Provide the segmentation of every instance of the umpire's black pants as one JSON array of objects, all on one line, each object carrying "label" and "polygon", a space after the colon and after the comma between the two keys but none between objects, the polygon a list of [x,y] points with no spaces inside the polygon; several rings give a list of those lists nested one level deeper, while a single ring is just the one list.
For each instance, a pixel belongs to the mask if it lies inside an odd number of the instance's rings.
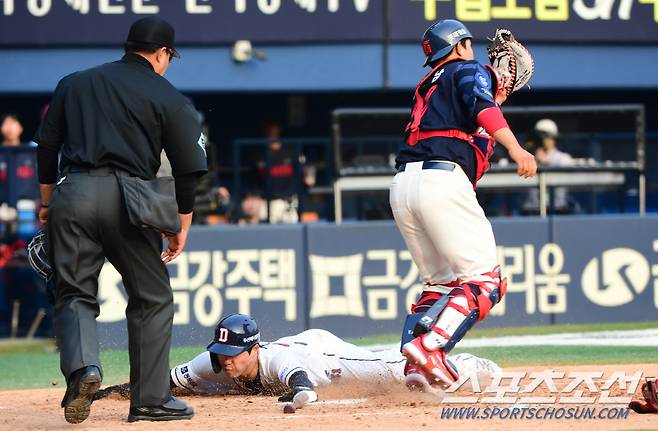
[{"label": "umpire's black pants", "polygon": [[56,299],[54,316],[55,330],[60,350],[61,369],[67,380],[75,370],[92,365],[100,366],[96,319],[99,314],[98,294],[98,278],[106,257],[121,274],[129,298],[126,310],[129,341],[131,395],[131,407],[160,405],[169,398],[169,359],[173,312],[173,299],[168,272],[160,257],[162,243],[159,234],[151,230],[134,226],[129,221],[116,175],[108,170],[99,169],[84,173],[69,173],[54,191],[49,212],[48,223],[51,257],[55,269]]}]

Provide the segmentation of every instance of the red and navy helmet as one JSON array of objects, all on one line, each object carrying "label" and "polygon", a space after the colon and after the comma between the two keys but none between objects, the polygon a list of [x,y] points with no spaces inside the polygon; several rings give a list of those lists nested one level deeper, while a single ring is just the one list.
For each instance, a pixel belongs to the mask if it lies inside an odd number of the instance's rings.
[{"label": "red and navy helmet", "polygon": [[213,341],[208,345],[207,350],[215,354],[232,357],[250,349],[260,341],[260,333],[256,321],[248,315],[242,314],[231,314],[220,320],[215,329],[215,335]]},{"label": "red and navy helmet", "polygon": [[459,21],[450,19],[446,19],[437,22],[428,28],[423,35],[422,44],[423,51],[426,57],[425,66],[448,55],[456,44],[460,41],[468,38],[473,39],[472,35],[465,25]]}]

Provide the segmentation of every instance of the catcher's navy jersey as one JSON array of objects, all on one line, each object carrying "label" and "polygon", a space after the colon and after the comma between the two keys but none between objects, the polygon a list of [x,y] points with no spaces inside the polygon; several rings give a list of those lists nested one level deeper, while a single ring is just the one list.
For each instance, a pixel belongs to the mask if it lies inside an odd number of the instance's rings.
[{"label": "catcher's navy jersey", "polygon": [[[489,70],[476,61],[455,60],[442,65],[434,69],[421,81],[414,97],[414,110],[411,121],[420,116],[418,126],[421,132],[436,130],[459,130],[470,134],[475,132],[478,127],[477,116],[481,110],[496,106],[494,99],[495,79]],[[475,183],[477,164],[474,149],[461,139],[444,137],[432,137],[419,140],[415,145],[405,144],[400,151],[396,160],[397,164],[416,161],[437,160],[451,161],[459,164],[472,182]],[[420,97],[426,100],[426,105],[416,103]]]}]

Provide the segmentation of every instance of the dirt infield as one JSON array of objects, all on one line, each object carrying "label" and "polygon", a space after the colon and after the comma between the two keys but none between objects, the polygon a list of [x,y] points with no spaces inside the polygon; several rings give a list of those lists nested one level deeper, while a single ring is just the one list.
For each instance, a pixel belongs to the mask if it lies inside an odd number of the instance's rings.
[{"label": "dirt infield", "polygon": [[[129,428],[133,430],[148,429],[168,430],[179,429],[214,429],[225,431],[310,429],[319,431],[340,429],[353,431],[359,429],[391,430],[448,427],[452,430],[470,430],[485,426],[487,431],[500,430],[558,430],[589,429],[596,427],[596,431],[658,428],[658,415],[639,415],[631,411],[625,419],[502,419],[498,417],[491,419],[441,419],[442,410],[447,408],[480,407],[482,416],[485,408],[500,408],[499,417],[513,408],[566,408],[597,409],[596,415],[603,409],[618,409],[619,405],[605,404],[598,401],[594,404],[582,405],[480,403],[474,404],[442,404],[436,395],[409,393],[403,385],[390,387],[354,385],[335,385],[319,392],[322,402],[298,410],[293,414],[282,414],[282,406],[275,398],[259,396],[196,396],[184,398],[194,406],[197,413],[193,421],[127,424],[128,401],[116,397],[97,401],[93,404],[90,418],[82,424],[74,426],[66,423],[59,405],[64,389],[25,390],[0,392],[0,430],[57,430],[61,429],[100,430]],[[603,379],[593,379],[599,391],[613,373],[622,371],[629,375],[641,370],[645,376],[654,376],[658,371],[657,364],[556,367],[557,372],[604,372]],[[529,372],[544,371],[547,367],[508,368],[506,371],[526,371],[529,375],[521,383],[521,387],[532,382]],[[551,395],[546,385],[540,385],[535,391],[519,395],[538,397]],[[610,396],[624,395],[618,384],[610,387]],[[572,379],[555,380],[558,391],[563,389]],[[453,395],[464,396],[473,395],[472,391],[462,390]],[[594,395],[583,385],[576,389],[584,389],[583,397]],[[495,394],[480,394],[481,398],[495,396]]]}]

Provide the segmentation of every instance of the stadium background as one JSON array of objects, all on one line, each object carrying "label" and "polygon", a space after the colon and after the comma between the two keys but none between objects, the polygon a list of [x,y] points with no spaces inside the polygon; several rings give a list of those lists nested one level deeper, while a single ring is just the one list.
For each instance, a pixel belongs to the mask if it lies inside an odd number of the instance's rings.
[{"label": "stadium background", "polygon": [[[572,193],[577,208],[569,215],[523,216],[521,205],[524,190],[482,190],[482,198],[497,234],[501,259],[509,268],[512,283],[506,304],[484,324],[491,326],[654,320],[658,302],[658,217],[653,215],[658,209],[658,4],[654,1],[591,2],[558,0],[515,1],[463,0],[286,0],[186,1],[52,0],[19,2],[0,0],[0,112],[18,114],[24,126],[23,141],[30,141],[57,81],[67,73],[119,58],[127,27],[136,17],[156,13],[175,24],[182,60],[174,62],[166,77],[193,101],[208,129],[213,148],[213,174],[202,219],[189,241],[187,252],[171,267],[177,306],[175,344],[202,344],[219,315],[234,311],[251,312],[263,322],[266,339],[311,326],[325,327],[347,337],[397,333],[405,309],[419,286],[397,230],[390,220],[385,190],[348,194],[342,204],[346,223],[335,226],[331,186],[340,173],[334,164],[332,112],[338,108],[408,107],[412,88],[423,73],[419,37],[430,22],[442,18],[461,18],[476,36],[476,55],[485,60],[486,39],[498,28],[511,28],[535,56],[536,70],[530,88],[513,95],[506,107],[630,104],[643,105],[646,137],[647,215],[638,216],[637,172],[628,173],[622,185],[612,190],[579,190]],[[269,140],[264,138],[271,123],[280,126],[282,142],[305,154],[293,162],[293,181],[304,223],[243,226],[226,225],[248,191],[271,198],[272,179],[248,174],[253,165],[262,170]],[[571,114],[555,117],[561,132],[559,145],[585,159],[635,161],[635,118],[622,113],[605,116]],[[21,252],[11,249],[5,267],[0,299],[0,335],[11,334],[14,300],[20,300],[17,336],[26,335],[40,307],[48,310],[38,283],[21,264]],[[101,281],[103,344],[109,347],[124,347],[123,294],[112,268],[105,268]],[[2,194],[11,207],[30,194],[16,189],[23,177],[14,175],[31,160],[14,162],[11,149],[7,161]],[[17,238],[29,240],[30,207],[21,207],[14,219],[3,222],[6,246]],[[388,159],[390,143],[399,139],[386,120],[372,121],[365,138],[388,134],[381,142]],[[569,145],[569,135],[615,141],[611,151],[591,143]],[[539,112],[517,122],[521,139],[530,134],[534,120],[548,116]],[[235,42],[248,39],[256,51],[239,60]],[[218,186],[230,190],[231,201],[214,198]],[[49,336],[51,329],[47,315],[36,333]],[[316,176],[311,186],[304,181],[309,166]]]},{"label": "stadium background", "polygon": [[[499,257],[510,280],[507,297],[456,349],[494,360],[506,370],[526,372],[556,370],[654,375],[658,356],[658,83],[658,2],[647,0],[0,0],[0,115],[16,114],[24,127],[20,146],[0,146],[0,429],[63,429],[59,402],[64,390],[43,283],[26,265],[24,246],[34,233],[38,196],[33,147],[29,144],[58,80],[68,73],[120,58],[127,29],[136,18],[157,13],[175,25],[182,59],[171,66],[166,77],[192,100],[209,131],[211,171],[197,197],[195,223],[185,251],[170,267],[176,307],[171,365],[187,361],[203,350],[220,315],[238,311],[251,313],[259,320],[265,341],[312,327],[326,328],[356,344],[395,346],[408,305],[420,288],[417,275],[389,212],[385,187],[392,174],[389,157],[401,140],[401,128],[414,86],[423,73],[419,37],[433,20],[461,18],[475,35],[476,56],[485,62],[486,40],[498,28],[510,28],[534,55],[537,67],[530,87],[513,95],[503,109],[521,142],[531,141],[536,120],[551,117],[559,127],[558,148],[574,156],[574,165],[558,173],[542,166],[551,196],[557,195],[552,172],[568,183],[569,208],[559,210],[551,197],[545,212],[523,206],[530,190],[510,180],[505,152],[495,154],[495,165],[477,192],[497,236]],[[375,385],[319,390],[321,402],[296,415],[282,415],[272,397],[188,397],[197,412],[195,427],[239,429],[254,425],[269,429],[406,428],[413,426],[441,426],[441,400],[407,392],[406,388]],[[106,263],[99,282],[100,330],[105,385],[126,382],[129,374],[126,346],[125,296],[117,273]],[[654,429],[653,415],[632,415],[623,420],[489,421],[489,429]],[[97,401],[85,429],[121,428],[128,405],[123,399]],[[276,216],[273,206],[262,215],[264,200],[296,203],[291,223],[266,223]],[[361,188],[341,193],[342,209],[336,218],[336,186]],[[452,420],[451,429],[474,429],[470,420]]]}]

